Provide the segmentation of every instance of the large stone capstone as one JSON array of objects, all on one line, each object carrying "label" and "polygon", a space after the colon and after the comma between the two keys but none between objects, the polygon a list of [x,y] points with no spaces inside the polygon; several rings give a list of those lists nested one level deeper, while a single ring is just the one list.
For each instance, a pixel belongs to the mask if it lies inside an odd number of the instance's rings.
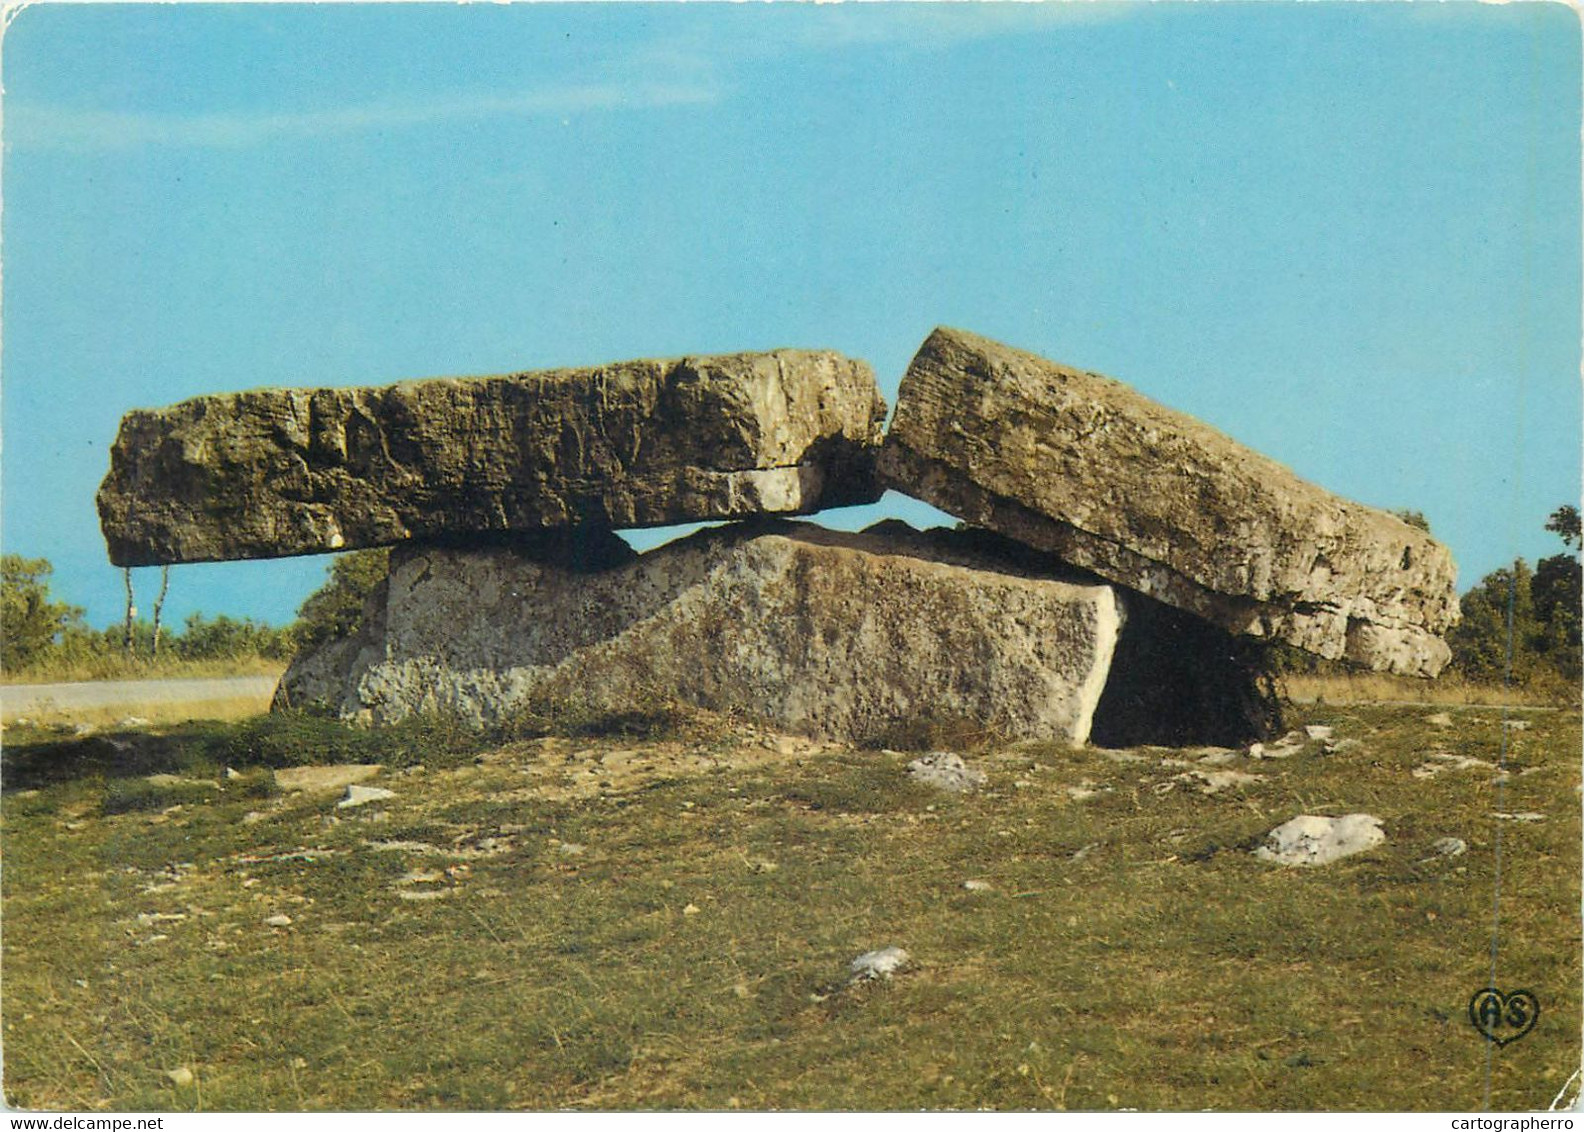
[{"label": "large stone capstone", "polygon": [[658,526],[690,521],[794,513],[872,501],[880,494],[870,473],[886,410],[868,365],[828,351],[778,350],[488,377],[431,379],[375,388],[272,389],[199,397],[164,409],[131,411],[123,420],[97,504],[112,563],[126,566],[303,555],[425,539],[469,539],[581,525],[610,528]]},{"label": "large stone capstone", "polygon": [[921,347],[902,381],[895,415],[878,464],[886,485],[1190,613],[1234,634],[1284,641],[1322,656],[1401,674],[1435,676],[1451,656],[1438,634],[1456,620],[1455,570],[1447,548],[1393,515],[1341,499],[1187,415],[1162,407],[1113,379],[1079,371],[965,332],[938,328]]},{"label": "large stone capstone", "polygon": [[491,723],[526,705],[620,714],[662,699],[763,720],[785,730],[858,742],[882,741],[898,732],[968,722],[993,733],[1082,744],[1088,736],[1124,616],[1116,590],[1023,570],[959,540],[930,538],[893,521],[861,534],[842,534],[806,524],[737,525],[704,531],[636,557],[603,547],[574,564],[507,547],[463,548],[405,544],[393,551],[389,581],[370,601],[358,633],[311,650],[295,659],[277,690],[276,707],[323,705],[344,718],[383,725],[420,712],[450,712],[476,723]]}]

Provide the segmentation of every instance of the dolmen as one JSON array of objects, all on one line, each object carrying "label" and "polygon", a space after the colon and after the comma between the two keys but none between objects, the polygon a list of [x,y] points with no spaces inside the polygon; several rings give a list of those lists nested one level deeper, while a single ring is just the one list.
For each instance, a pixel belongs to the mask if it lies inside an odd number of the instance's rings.
[{"label": "dolmen", "polygon": [[[1280,722],[1267,667],[1274,641],[1379,671],[1434,677],[1450,657],[1440,635],[1457,617],[1454,568],[1446,548],[1390,514],[1337,498],[1219,433],[1120,384],[961,331],[937,329],[903,376],[892,426],[869,366],[828,351],[782,350],[346,389],[278,389],[202,397],[124,418],[97,502],[112,563],[127,566],[272,557],[391,546],[390,571],[350,635],[311,646],[293,660],[276,693],[276,707],[318,709],[376,727],[433,710],[487,726],[526,709],[621,713],[663,700],[759,720],[788,731],[867,744],[938,725],[1073,744],[1234,743],[1265,736]],[[889,487],[962,518],[958,529],[920,532],[893,520],[850,534],[789,518],[876,500]],[[712,519],[726,523],[636,555],[616,531]]]},{"label": "dolmen", "polygon": [[903,379],[895,418],[885,440],[880,472],[885,483],[977,525],[986,526],[1242,636],[1280,640],[1329,659],[1344,659],[1375,670],[1433,678],[1451,657],[1439,634],[1458,618],[1454,566],[1447,548],[1394,515],[1340,499],[1185,414],[1158,405],[1117,381],[1057,364],[961,331],[938,329],[924,342]]},{"label": "dolmen", "polygon": [[571,526],[637,528],[772,514],[799,514],[878,499],[880,491],[869,472],[887,409],[868,366],[828,351],[779,350],[766,353],[627,362],[598,367],[472,378],[408,381],[380,388],[270,389],[196,398],[162,410],[130,412],[123,421],[97,502],[112,564],[132,566],[305,555],[436,539],[460,539],[550,531]]}]

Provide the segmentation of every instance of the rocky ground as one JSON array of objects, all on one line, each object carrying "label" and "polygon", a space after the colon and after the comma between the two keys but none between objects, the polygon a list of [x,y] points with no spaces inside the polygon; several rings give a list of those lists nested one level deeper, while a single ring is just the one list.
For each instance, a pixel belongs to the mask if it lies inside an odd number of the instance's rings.
[{"label": "rocky ground", "polygon": [[[114,729],[89,735],[7,731],[4,810],[5,1093],[15,1107],[95,1109],[764,1108],[1546,1108],[1579,1063],[1579,720],[1575,712],[1312,705],[1294,719],[1295,735],[1254,749],[1121,749],[957,742],[958,752],[859,750],[717,721],[637,721],[488,745],[439,728],[367,734],[281,717],[239,724]],[[1270,861],[1271,831],[1295,818],[1368,815],[1383,838],[1325,866]],[[1468,999],[1490,983],[1494,927],[1499,990],[1532,992],[1542,1012],[1533,1029],[1499,1047],[1470,1024]]]}]

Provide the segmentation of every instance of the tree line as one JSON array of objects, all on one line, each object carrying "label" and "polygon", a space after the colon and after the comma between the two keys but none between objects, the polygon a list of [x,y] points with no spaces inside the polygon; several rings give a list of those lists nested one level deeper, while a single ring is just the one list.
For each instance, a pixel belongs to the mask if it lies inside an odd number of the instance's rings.
[{"label": "tree line", "polygon": [[[378,548],[339,555],[329,562],[325,584],[303,603],[293,624],[279,628],[244,618],[190,614],[179,630],[163,633],[156,616],[165,594],[164,578],[153,622],[128,615],[124,624],[95,631],[83,621],[83,609],[54,600],[49,593],[50,562],[7,554],[0,563],[0,671],[12,674],[92,665],[94,661],[165,658],[174,661],[285,660],[299,649],[351,631],[360,620],[365,599],[387,574],[388,552]],[[1446,634],[1453,656],[1451,671],[1472,682],[1510,685],[1575,697],[1584,678],[1581,620],[1584,539],[1579,509],[1568,504],[1552,512],[1544,528],[1560,537],[1566,549],[1531,566],[1521,558],[1487,576],[1461,599],[1462,620]],[[1274,660],[1280,670],[1314,672],[1336,666],[1291,648],[1277,647]],[[1408,522],[1427,531],[1430,524],[1417,512],[1398,512]]]},{"label": "tree line", "polygon": [[293,623],[281,628],[251,619],[193,612],[177,628],[163,625],[161,615],[170,582],[165,570],[151,619],[138,616],[132,600],[129,574],[127,612],[122,622],[99,629],[87,625],[83,608],[55,599],[50,589],[53,567],[47,559],[0,554],[0,672],[10,675],[69,673],[107,673],[206,662],[285,661],[299,649],[350,630],[358,623],[364,599],[386,572],[387,551],[373,549],[340,556],[330,562],[326,583],[303,603]]}]

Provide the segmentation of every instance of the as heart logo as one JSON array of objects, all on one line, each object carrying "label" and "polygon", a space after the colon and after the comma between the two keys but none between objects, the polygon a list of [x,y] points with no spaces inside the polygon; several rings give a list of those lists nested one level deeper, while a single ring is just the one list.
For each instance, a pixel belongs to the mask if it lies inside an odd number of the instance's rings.
[{"label": "as heart logo", "polygon": [[1498,989],[1489,987],[1477,991],[1470,1000],[1468,1009],[1470,1021],[1482,1035],[1499,1046],[1503,1046],[1524,1036],[1536,1025],[1540,1009],[1536,996],[1528,990],[1516,990],[1505,994]]}]

